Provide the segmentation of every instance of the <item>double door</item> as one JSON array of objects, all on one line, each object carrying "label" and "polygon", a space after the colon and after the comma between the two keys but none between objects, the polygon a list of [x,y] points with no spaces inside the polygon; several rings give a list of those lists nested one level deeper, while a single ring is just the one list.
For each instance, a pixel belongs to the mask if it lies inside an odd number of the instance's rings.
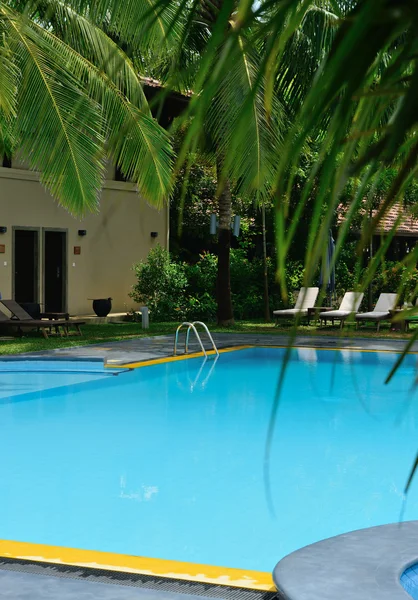
[{"label": "double door", "polygon": [[25,228],[13,227],[13,283],[14,299],[20,303],[37,303],[42,301],[42,307],[44,312],[65,312],[67,308],[67,231],[54,229]]}]

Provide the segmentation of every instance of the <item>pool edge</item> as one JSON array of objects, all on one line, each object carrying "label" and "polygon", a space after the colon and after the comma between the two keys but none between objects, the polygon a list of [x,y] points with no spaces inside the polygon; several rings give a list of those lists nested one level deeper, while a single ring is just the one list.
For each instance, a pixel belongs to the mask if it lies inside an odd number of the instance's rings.
[{"label": "pool edge", "polygon": [[[144,361],[113,364],[106,363],[106,368],[128,368],[133,369],[160,364],[185,360],[204,356],[202,352],[191,353],[179,355],[153,359],[144,360]],[[220,349],[218,350],[219,354],[227,353],[235,351],[254,348],[254,345],[240,345]],[[208,356],[214,356],[216,353],[212,350],[206,352]]]},{"label": "pool edge", "polygon": [[0,557],[11,559],[22,560],[61,565],[77,566],[85,568],[99,569],[143,575],[148,575],[157,577],[233,587],[267,591],[276,591],[271,573],[177,561],[111,553],[104,552],[5,540],[0,540]]},{"label": "pool edge", "polygon": [[[135,369],[144,367],[202,357],[204,356],[202,352],[195,352],[193,353],[185,354],[173,356],[172,355],[160,358],[154,358],[141,361],[112,364],[109,362],[105,364],[105,368],[118,368]],[[373,349],[354,347],[320,347],[308,345],[291,346],[294,349],[307,349],[321,351],[345,351],[365,353],[385,353],[402,354],[403,350],[383,349]],[[232,352],[241,350],[262,348],[269,349],[288,349],[287,345],[255,344],[247,344],[227,347],[219,349],[219,354]],[[215,355],[215,351],[211,350],[207,352],[208,357]],[[418,351],[410,351],[406,354],[418,355]]]}]

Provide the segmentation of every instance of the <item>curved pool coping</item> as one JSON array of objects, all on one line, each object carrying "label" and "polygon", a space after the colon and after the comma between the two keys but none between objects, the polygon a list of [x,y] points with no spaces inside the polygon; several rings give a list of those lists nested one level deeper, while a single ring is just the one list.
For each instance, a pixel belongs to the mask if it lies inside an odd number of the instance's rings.
[{"label": "curved pool coping", "polygon": [[411,596],[405,591],[400,582],[400,578],[405,569],[418,562],[418,521],[410,521],[359,530],[324,540],[303,548],[283,558],[276,566],[273,572],[273,579],[278,589],[286,600],[411,600]]}]

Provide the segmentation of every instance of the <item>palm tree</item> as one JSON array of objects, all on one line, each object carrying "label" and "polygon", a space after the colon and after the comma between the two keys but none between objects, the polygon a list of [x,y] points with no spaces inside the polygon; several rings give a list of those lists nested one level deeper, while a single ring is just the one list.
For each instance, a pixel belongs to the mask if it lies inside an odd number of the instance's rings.
[{"label": "palm tree", "polygon": [[[17,0],[0,0],[0,83],[0,153],[10,155],[16,151],[29,162],[30,167],[40,172],[41,181],[58,201],[74,214],[80,215],[89,210],[97,210],[100,193],[104,177],[106,160],[112,160],[124,174],[137,184],[139,192],[156,205],[160,205],[170,192],[172,161],[172,151],[168,136],[152,117],[140,81],[132,63],[117,44],[101,30],[79,15],[64,2],[24,2]],[[68,36],[65,40],[55,26],[58,16],[66,20]]]},{"label": "palm tree", "polygon": [[[48,58],[56,56],[62,43],[70,49],[65,66],[62,58],[55,78],[72,84],[72,93],[82,97],[80,78],[91,88],[85,109],[74,109],[83,126],[77,128],[78,120],[73,118],[69,131],[77,131],[76,141],[95,151],[100,148],[94,159],[81,152],[83,167],[92,169],[92,179],[98,189],[105,147],[129,176],[134,172],[139,183],[144,176],[138,160],[133,168],[134,149],[141,136],[132,144],[109,132],[111,119],[121,104],[109,102],[109,82],[127,103],[119,123],[128,131],[131,117],[125,118],[127,108],[135,107],[136,122],[155,124],[139,116],[143,101],[135,73],[158,73],[167,86],[181,90],[192,88],[194,93],[185,117],[190,123],[178,161],[182,163],[203,138],[209,139],[216,156],[221,219],[219,273],[220,323],[232,321],[228,272],[230,203],[228,189],[235,184],[242,193],[261,202],[264,197],[276,197],[278,276],[284,286],[284,266],[289,246],[293,243],[298,220],[309,202],[314,206],[306,257],[306,284],[311,280],[318,264],[341,191],[354,174],[361,180],[351,205],[353,212],[384,167],[397,161],[400,171],[371,229],[413,176],[416,155],[414,122],[415,44],[410,33],[417,17],[412,0],[407,0],[395,9],[389,0],[316,0],[280,2],[271,0],[138,0],[126,3],[115,0],[34,0],[24,13],[18,0],[0,0],[2,22],[7,34],[2,46],[2,69],[1,124],[3,146],[11,146],[19,129],[5,125],[15,118],[19,69],[26,74],[20,41],[12,43],[10,10],[18,14],[21,27],[27,29],[44,51],[48,43]],[[292,203],[293,185],[303,157],[314,143],[318,146],[318,158],[309,173],[296,205]],[[40,169],[51,168],[43,152],[37,150],[27,124],[38,116],[34,113],[25,123],[29,141],[25,151]],[[168,186],[169,168],[162,175],[156,166],[149,172],[157,177],[159,188]],[[96,116],[88,126],[102,135],[86,135],[86,111]],[[348,228],[349,219],[337,241],[336,256],[341,248]],[[158,156],[162,165],[169,152],[161,143]],[[56,172],[49,175],[57,188],[63,185]],[[152,176],[141,184],[152,193]],[[362,243],[366,244],[371,231],[364,229]],[[10,58],[19,49],[20,64]],[[313,182],[319,182],[314,198],[311,193]],[[77,205],[86,203],[79,192]]]},{"label": "palm tree", "polygon": [[[276,17],[275,2],[266,2],[267,8],[254,9],[252,3],[226,0],[199,0],[192,3],[179,2],[184,21],[179,27],[182,34],[177,48],[171,48],[171,69],[154,70],[158,77],[164,77],[169,86],[190,86],[195,91],[187,117],[192,120],[180,160],[186,156],[186,149],[194,151],[200,142],[214,154],[217,169],[219,213],[217,298],[218,302],[218,322],[226,326],[233,322],[229,265],[231,234],[231,186],[233,185],[241,195],[256,202],[263,208],[265,200],[271,201],[282,155],[283,137],[309,89],[315,73],[327,52],[334,36],[339,15],[330,11],[326,3],[318,1],[302,11],[294,28],[282,32],[285,39],[281,55],[271,68],[271,77],[266,68],[266,53],[274,43],[278,31],[269,27],[269,18]],[[267,284],[265,290],[265,317],[269,316]],[[267,283],[267,262],[264,242],[265,278]],[[164,0],[156,3],[163,13]],[[265,222],[263,217],[263,234],[265,239]],[[301,2],[294,2],[293,6],[300,7]]]},{"label": "palm tree", "polygon": [[[185,118],[189,123],[184,150],[179,159],[180,165],[188,153],[203,145],[214,155],[218,180],[219,221],[218,284],[218,322],[225,325],[233,322],[229,269],[231,234],[231,185],[235,186],[240,193],[261,203],[265,196],[271,196],[271,188],[276,168],[276,156],[281,140],[280,124],[283,120],[283,113],[279,102],[275,98],[268,117],[265,107],[263,82],[256,82],[260,58],[256,41],[249,31],[239,31],[237,27],[237,1],[203,0],[198,2],[147,0],[125,3],[114,0],[65,0],[32,0],[33,11],[45,26],[50,26],[61,39],[95,64],[107,65],[107,54],[111,49],[105,48],[100,37],[100,54],[96,57],[96,47],[102,30],[107,32],[119,47],[128,53],[135,70],[142,74],[157,76],[167,87],[183,91],[192,87],[193,95]],[[248,135],[244,146],[237,145],[235,132],[244,126]],[[213,49],[220,69],[215,73],[208,68],[208,57],[212,56]],[[120,78],[120,84],[126,78],[124,73]],[[114,48],[113,55],[119,56]]]},{"label": "palm tree", "polygon": [[[96,42],[104,31],[128,53],[136,72],[157,76],[167,87],[183,91],[193,88],[193,96],[185,116],[189,126],[178,164],[182,164],[200,145],[214,155],[218,179],[219,224],[218,251],[218,322],[225,325],[233,322],[229,267],[231,236],[231,186],[235,186],[241,195],[262,205],[266,198],[271,202],[282,156],[282,138],[308,90],[314,74],[332,39],[337,16],[329,10],[328,4],[319,0],[306,6],[298,0],[286,4],[268,1],[255,4],[242,0],[152,0],[123,3],[112,0],[32,0],[37,19],[50,27],[68,44],[95,64],[104,65],[107,71],[108,53],[117,51]],[[275,53],[275,60],[268,64],[268,58]]]},{"label": "palm tree", "polygon": [[[190,12],[188,19],[191,25],[185,36],[186,42],[178,54],[175,72],[186,72],[186,82],[191,80],[194,93],[188,116],[191,121],[186,147],[193,151],[199,142],[214,155],[218,184],[218,209],[219,215],[218,236],[217,315],[219,324],[228,326],[234,322],[231,292],[230,273],[231,222],[232,216],[231,187],[234,186],[240,195],[261,204],[270,196],[276,168],[273,157],[280,147],[285,118],[281,103],[274,97],[269,117],[264,102],[265,90],[263,81],[256,83],[261,59],[256,40],[250,31],[235,33],[238,15],[236,2],[200,0]],[[215,40],[217,65],[222,65],[215,78],[212,71],[205,71],[206,54]],[[245,125],[246,134],[245,146],[237,145],[234,133]],[[170,72],[167,80],[172,86],[173,76]],[[228,46],[228,62],[223,58]]]}]

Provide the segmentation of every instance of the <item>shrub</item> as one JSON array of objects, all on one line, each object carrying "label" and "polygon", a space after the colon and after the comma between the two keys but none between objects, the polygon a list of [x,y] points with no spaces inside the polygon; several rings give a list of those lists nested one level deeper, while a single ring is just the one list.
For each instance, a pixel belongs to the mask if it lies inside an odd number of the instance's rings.
[{"label": "shrub", "polygon": [[[173,261],[168,252],[159,246],[151,250],[146,261],[133,265],[137,280],[129,296],[137,303],[147,305],[151,312],[151,318],[156,321],[200,320],[211,321],[215,319],[217,310],[216,295],[217,257],[210,253],[203,253],[195,264],[189,264]],[[264,270],[262,258],[247,259],[244,249],[232,249],[231,254],[231,284],[234,313],[237,319],[247,319],[262,318],[264,314]],[[289,262],[286,275],[289,294],[300,289],[303,275],[303,264],[298,262]],[[271,310],[283,306],[275,280],[275,265],[269,257],[268,264],[270,303]]]},{"label": "shrub", "polygon": [[373,298],[375,302],[381,292],[400,292],[399,303],[414,301],[417,293],[418,279],[418,272],[417,268],[410,270],[401,263],[392,261],[387,261],[378,268],[373,281]]},{"label": "shrub", "polygon": [[153,320],[160,321],[178,320],[184,318],[185,312],[185,296],[187,285],[187,280],[184,264],[171,261],[169,253],[159,245],[148,253],[147,262],[140,262],[133,267],[138,282],[133,286],[130,296],[135,302],[148,306]]}]

